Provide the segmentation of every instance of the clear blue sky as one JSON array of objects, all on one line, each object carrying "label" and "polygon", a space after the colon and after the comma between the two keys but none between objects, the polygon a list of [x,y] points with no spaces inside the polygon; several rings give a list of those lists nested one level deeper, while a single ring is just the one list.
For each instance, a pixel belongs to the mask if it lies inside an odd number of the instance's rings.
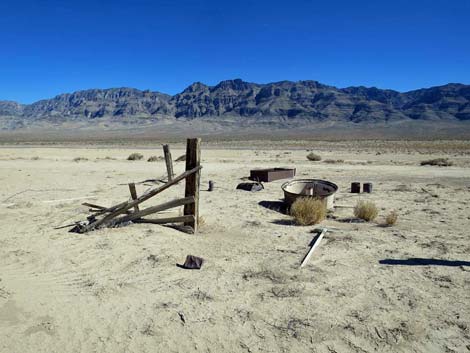
[{"label": "clear blue sky", "polygon": [[80,89],[130,86],[175,94],[196,80],[212,85],[221,80],[235,78],[256,82],[311,79],[340,87],[364,85],[403,91],[453,82],[470,83],[470,0],[387,0],[314,1],[298,0],[268,1],[263,0],[201,1],[181,0],[45,1],[1,0],[0,5],[0,98],[27,103]]}]

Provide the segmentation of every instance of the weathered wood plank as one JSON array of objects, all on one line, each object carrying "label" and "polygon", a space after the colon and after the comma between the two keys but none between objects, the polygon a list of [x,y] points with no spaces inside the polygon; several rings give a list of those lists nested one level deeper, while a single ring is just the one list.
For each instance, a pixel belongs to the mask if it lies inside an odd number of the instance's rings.
[{"label": "weathered wood plank", "polygon": [[[137,194],[135,186],[135,183],[130,183],[128,184],[131,196],[132,199],[135,200],[137,199]],[[137,205],[134,206],[134,211],[137,212],[139,211],[139,206]]]},{"label": "weathered wood plank", "polygon": [[168,177],[168,181],[171,181],[174,177],[173,167],[172,158],[169,145],[164,143],[163,148],[166,165]]},{"label": "weathered wood plank", "polygon": [[100,210],[106,210],[107,208],[103,206],[98,205],[85,202],[81,204],[84,206],[88,206],[86,207],[94,208]]},{"label": "weathered wood plank", "polygon": [[177,223],[181,223],[194,222],[194,216],[190,215],[186,215],[184,216],[180,216],[164,218],[150,219],[141,219],[135,220],[135,223],[149,223],[156,224]]},{"label": "weathered wood plank", "polygon": [[[189,204],[185,205],[184,210],[184,215],[191,215],[195,218],[185,223],[186,226],[191,226],[196,234],[198,226],[199,210],[199,199],[200,177],[200,172],[199,171],[186,178],[185,195],[187,197],[193,196],[196,202]],[[201,138],[193,138],[187,140],[186,161],[186,170],[191,170],[200,167],[200,150]]]},{"label": "weathered wood plank", "polygon": [[135,220],[140,218],[154,213],[159,212],[172,208],[193,203],[195,202],[194,197],[185,197],[187,198],[178,199],[174,200],[158,205],[147,208],[138,212],[135,212],[113,221],[113,224],[117,224]]}]

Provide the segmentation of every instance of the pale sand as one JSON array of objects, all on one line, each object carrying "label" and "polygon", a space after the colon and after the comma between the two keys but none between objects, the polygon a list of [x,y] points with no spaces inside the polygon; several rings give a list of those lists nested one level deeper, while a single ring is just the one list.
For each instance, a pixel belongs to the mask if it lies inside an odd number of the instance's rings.
[{"label": "pale sand", "polygon": [[[80,204],[85,201],[108,205],[127,200],[127,184],[165,175],[165,162],[125,161],[130,152],[142,152],[145,156],[162,155],[161,150],[109,148],[0,148],[0,220],[0,352],[239,352],[470,352],[470,156],[467,150],[432,154],[398,151],[382,146],[382,154],[376,155],[373,145],[365,148],[330,143],[326,149],[317,151],[325,159],[343,159],[345,163],[333,164],[307,161],[305,149],[239,150],[204,148],[200,207],[205,223],[197,237],[167,227],[141,224],[115,229],[105,229],[85,234],[75,234],[53,227],[85,219],[88,210]],[[323,178],[337,183],[340,188],[336,203],[334,215],[338,219],[328,219],[321,224],[341,228],[339,232],[327,234],[305,268],[298,268],[312,238],[311,227],[290,226],[288,216],[259,205],[261,201],[280,201],[282,180],[265,184],[266,190],[256,193],[234,190],[252,167],[292,166],[297,168],[299,177]],[[377,223],[352,223],[339,221],[352,216],[352,208],[359,199],[375,201],[381,210]],[[457,266],[424,265],[420,266],[380,264],[381,259],[406,260],[410,258],[468,261]],[[174,265],[183,262],[188,253],[207,259],[200,272],[181,269]],[[419,167],[420,160],[447,155],[457,163],[454,167]],[[371,195],[353,195],[348,193],[351,181],[373,182],[374,189]],[[184,194],[182,183],[148,202],[152,205]],[[399,212],[398,225],[388,228],[377,225],[392,208]],[[209,180],[216,181],[213,193],[205,191]],[[175,163],[176,173],[183,172],[184,163]],[[140,194],[152,186],[136,185]],[[86,157],[89,161],[73,162],[74,157]],[[174,159],[184,152],[172,150]],[[108,156],[117,160],[97,159]]]}]

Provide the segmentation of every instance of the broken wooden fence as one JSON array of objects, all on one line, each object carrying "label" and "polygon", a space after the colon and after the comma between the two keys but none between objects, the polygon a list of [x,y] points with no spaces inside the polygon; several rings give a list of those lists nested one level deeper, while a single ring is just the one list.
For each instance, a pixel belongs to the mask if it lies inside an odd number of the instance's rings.
[{"label": "broken wooden fence", "polygon": [[[200,164],[200,138],[187,139],[186,162],[186,171],[177,177],[173,177],[173,170],[168,170],[169,181],[161,186],[148,191],[141,196],[137,196],[134,182],[129,184],[131,199],[108,208],[93,204],[87,203],[83,204],[89,207],[94,214],[88,217],[88,222],[78,222],[72,230],[79,233],[84,233],[97,229],[107,227],[116,227],[128,224],[131,222],[138,223],[151,223],[155,224],[176,223],[184,223],[184,225],[192,227],[194,233],[197,232],[199,213],[199,201],[200,171],[202,167]],[[140,209],[139,205],[183,180],[186,180],[185,191],[185,197],[154,206],[149,207],[144,209]],[[182,216],[152,219],[144,219],[143,217],[180,206],[184,206],[184,215]],[[167,165],[169,165],[166,153]],[[171,165],[171,156],[169,156],[170,160]]]}]

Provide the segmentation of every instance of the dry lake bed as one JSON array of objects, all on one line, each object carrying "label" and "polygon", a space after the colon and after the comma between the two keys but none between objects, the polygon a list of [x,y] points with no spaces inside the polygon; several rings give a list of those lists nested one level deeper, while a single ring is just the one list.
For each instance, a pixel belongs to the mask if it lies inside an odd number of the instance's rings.
[{"label": "dry lake bed", "polygon": [[[267,352],[470,352],[470,143],[447,141],[425,142],[389,142],[267,143],[239,144],[232,142],[203,145],[200,203],[200,215],[204,221],[197,236],[173,228],[149,224],[133,224],[120,228],[102,229],[84,234],[68,233],[69,228],[55,229],[85,219],[89,212],[83,201],[108,206],[128,199],[128,182],[135,182],[139,194],[158,185],[144,180],[165,178],[165,161],[146,162],[151,155],[162,156],[161,145],[149,146],[0,146],[0,352]],[[300,270],[299,265],[312,239],[314,226],[295,226],[290,216],[279,212],[283,180],[266,183],[263,191],[253,193],[235,189],[254,167],[296,167],[298,178],[326,179],[339,185],[334,211],[320,225],[335,228],[335,232],[328,232],[306,266]],[[379,207],[379,215],[374,222],[357,222],[353,217],[353,208],[359,200],[373,201]],[[203,257],[205,262],[201,270],[187,270],[176,267],[189,254]],[[183,183],[150,200],[149,204],[163,202],[183,195]],[[374,183],[372,194],[350,194],[350,185],[353,181]],[[420,166],[421,161],[439,157],[447,158],[454,163],[450,167]],[[384,217],[393,209],[398,213],[398,223],[390,227],[383,227]],[[307,160],[308,149],[322,156],[322,161],[314,162]],[[134,152],[143,153],[144,160],[128,161],[126,157]],[[181,145],[173,145],[173,159],[185,153]],[[185,162],[175,162],[176,175],[184,171]],[[206,192],[209,179],[215,182],[214,191]]]}]

